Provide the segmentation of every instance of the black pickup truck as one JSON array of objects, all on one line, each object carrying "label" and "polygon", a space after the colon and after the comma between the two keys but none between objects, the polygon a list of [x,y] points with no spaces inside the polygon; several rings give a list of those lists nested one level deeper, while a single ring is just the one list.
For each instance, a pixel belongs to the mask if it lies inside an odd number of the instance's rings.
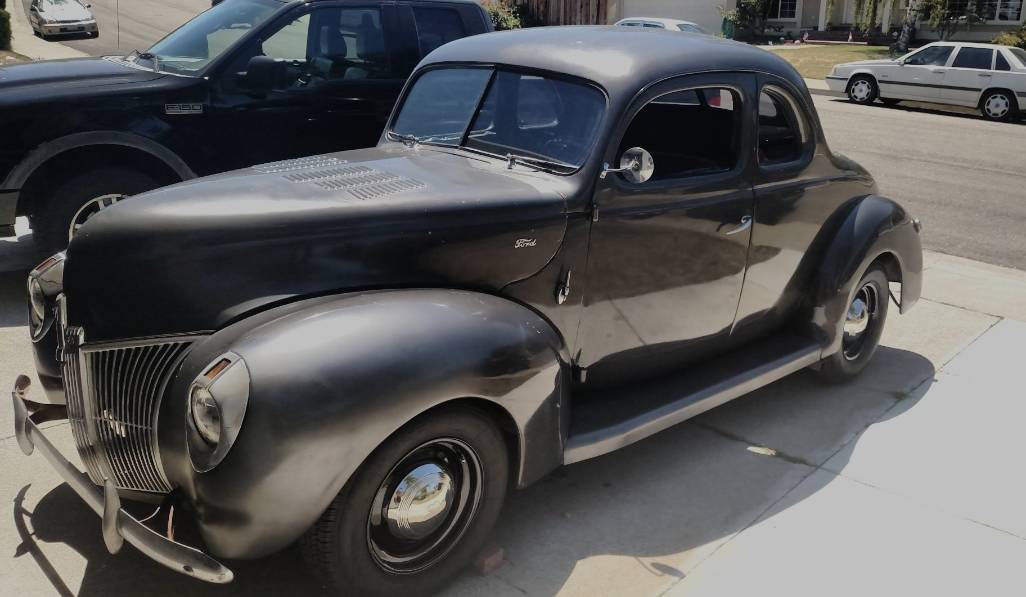
[{"label": "black pickup truck", "polygon": [[406,77],[421,58],[448,41],[492,30],[488,15],[471,0],[227,0],[202,13],[146,51],[120,56],[39,62],[0,68],[0,237],[13,235],[15,216],[28,215],[38,244],[47,251],[61,250],[84,220],[124,197],[183,180],[265,162],[375,145]]}]

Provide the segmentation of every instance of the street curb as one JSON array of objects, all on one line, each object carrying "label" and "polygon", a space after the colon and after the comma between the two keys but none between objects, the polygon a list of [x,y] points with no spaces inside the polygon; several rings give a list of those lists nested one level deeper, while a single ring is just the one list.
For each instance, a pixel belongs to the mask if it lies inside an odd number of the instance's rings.
[{"label": "street curb", "polygon": [[809,90],[810,94],[815,95],[825,96],[837,98],[841,98],[845,97],[844,93],[832,91],[828,89],[825,90],[821,89],[811,88],[810,86]]}]

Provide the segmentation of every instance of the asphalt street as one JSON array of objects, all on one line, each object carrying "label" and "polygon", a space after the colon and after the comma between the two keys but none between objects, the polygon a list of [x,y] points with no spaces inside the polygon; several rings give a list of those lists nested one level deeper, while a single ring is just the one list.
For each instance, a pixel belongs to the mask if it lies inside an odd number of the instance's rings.
[{"label": "asphalt street", "polygon": [[923,221],[923,246],[936,251],[1026,271],[1026,123],[993,123],[978,117],[916,107],[857,106],[840,99],[816,96],[815,104],[831,149],[844,154],[866,167],[877,180],[881,193],[896,200]]},{"label": "asphalt street", "polygon": [[[91,10],[98,22],[100,33],[99,38],[66,38],[50,43],[61,43],[91,55],[124,55],[135,49],[143,51],[167,34],[210,6],[209,0],[89,0],[92,5]],[[21,0],[27,16],[30,0]]]}]

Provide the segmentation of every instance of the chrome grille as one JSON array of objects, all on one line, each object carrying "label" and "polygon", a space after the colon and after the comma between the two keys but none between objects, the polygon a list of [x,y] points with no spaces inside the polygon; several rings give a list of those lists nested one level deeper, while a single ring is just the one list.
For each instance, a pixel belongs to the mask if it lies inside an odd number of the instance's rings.
[{"label": "chrome grille", "polygon": [[173,338],[97,346],[76,346],[81,333],[76,327],[62,328],[63,346],[62,374],[66,389],[68,413],[74,439],[88,474],[94,483],[101,484],[108,477],[120,488],[151,492],[165,493],[171,490],[159,461],[154,423],[160,399],[172,373],[184,356],[194,338]]}]

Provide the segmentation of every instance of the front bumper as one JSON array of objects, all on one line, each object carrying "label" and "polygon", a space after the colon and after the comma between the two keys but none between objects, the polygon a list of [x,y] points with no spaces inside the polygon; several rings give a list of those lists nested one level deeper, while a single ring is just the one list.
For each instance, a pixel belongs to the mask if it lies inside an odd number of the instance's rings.
[{"label": "front bumper", "polygon": [[825,77],[825,81],[829,89],[835,92],[844,93],[847,91],[846,86],[847,88],[848,77],[842,76],[829,75]]},{"label": "front bumper", "polygon": [[53,411],[26,399],[30,382],[26,376],[19,376],[12,393],[14,412],[15,433],[19,446],[27,456],[37,448],[67,483],[102,519],[102,529],[104,541],[110,553],[117,553],[126,540],[153,560],[173,570],[211,583],[229,583],[234,575],[227,567],[197,549],[178,543],[159,534],[143,524],[120,507],[120,498],[114,485],[110,480],[106,480],[102,491],[92,483],[88,477],[68,462],[38,428],[37,423],[63,417],[53,415]]},{"label": "front bumper", "polygon": [[64,35],[72,35],[86,33],[94,33],[98,32],[98,27],[96,21],[81,21],[83,22],[65,23],[40,24],[39,29],[40,33],[47,36]]}]

